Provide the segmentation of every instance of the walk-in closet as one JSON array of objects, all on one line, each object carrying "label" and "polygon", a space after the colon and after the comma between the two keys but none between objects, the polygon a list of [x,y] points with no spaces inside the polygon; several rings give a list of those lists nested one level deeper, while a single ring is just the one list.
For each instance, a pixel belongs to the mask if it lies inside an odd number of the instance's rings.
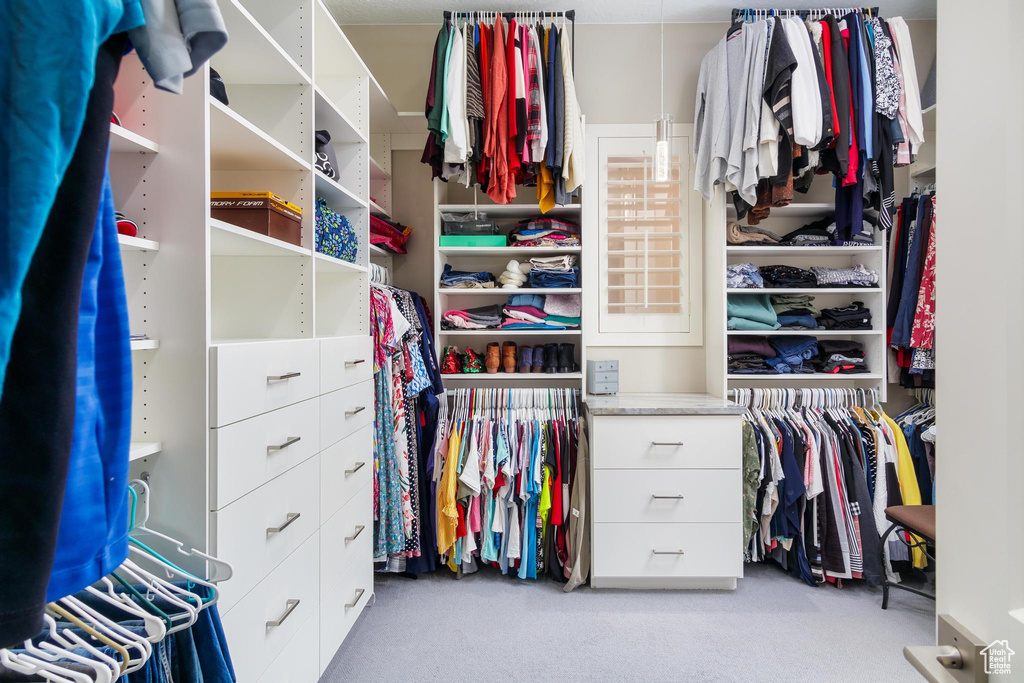
[{"label": "walk-in closet", "polygon": [[334,0],[56,0],[43,11],[19,2],[1,7],[0,154],[8,198],[0,217],[5,256],[0,285],[0,683],[335,683],[343,681],[1024,681],[1022,500],[1014,490],[1024,471],[1015,453],[1022,320],[1016,197],[1024,142],[1011,114],[1024,106],[1023,53],[1009,0],[897,0],[865,7],[670,0],[568,4]]}]

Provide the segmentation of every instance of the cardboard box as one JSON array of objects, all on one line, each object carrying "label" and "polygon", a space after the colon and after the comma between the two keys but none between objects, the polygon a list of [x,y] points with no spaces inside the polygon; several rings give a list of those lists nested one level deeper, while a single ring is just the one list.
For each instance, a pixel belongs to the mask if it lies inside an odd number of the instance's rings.
[{"label": "cardboard box", "polygon": [[301,225],[302,209],[271,192],[212,192],[211,197],[211,217],[297,246],[301,246]]}]

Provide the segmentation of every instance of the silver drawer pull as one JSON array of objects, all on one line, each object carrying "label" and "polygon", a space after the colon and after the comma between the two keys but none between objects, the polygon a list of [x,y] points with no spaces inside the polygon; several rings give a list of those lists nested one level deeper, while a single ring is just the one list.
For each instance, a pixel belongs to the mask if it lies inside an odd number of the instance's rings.
[{"label": "silver drawer pull", "polygon": [[344,605],[345,609],[349,609],[355,607],[358,603],[364,594],[366,590],[360,588],[356,590],[355,599],[350,603]]},{"label": "silver drawer pull", "polygon": [[364,525],[356,525],[355,530],[352,536],[345,537],[345,543],[350,542],[355,540],[363,531],[365,527]]},{"label": "silver drawer pull", "polygon": [[267,446],[267,451],[270,452],[279,451],[285,449],[291,445],[295,444],[301,440],[300,435],[295,437],[287,437],[286,441],[278,445],[271,445]]},{"label": "silver drawer pull", "polygon": [[276,376],[268,376],[267,379],[268,382],[281,381],[301,376],[301,372],[291,372]]},{"label": "silver drawer pull", "polygon": [[667,446],[680,447],[684,445],[682,441],[672,442],[664,442],[652,441],[651,444],[653,446]]},{"label": "silver drawer pull", "polygon": [[657,555],[683,555],[684,551],[681,549],[678,550],[660,551],[656,549],[652,549],[652,554]]},{"label": "silver drawer pull", "polygon": [[346,361],[345,360],[345,365],[348,366],[352,366],[364,363],[366,362],[366,359],[356,359],[358,360]]},{"label": "silver drawer pull", "polygon": [[664,495],[652,494],[651,498],[655,500],[683,500],[684,498],[683,494],[669,495]]},{"label": "silver drawer pull", "polygon": [[364,462],[356,462],[354,467],[351,469],[346,469],[343,473],[347,476],[354,474],[364,467],[366,463]]},{"label": "silver drawer pull", "polygon": [[288,513],[287,516],[286,521],[278,527],[272,527],[265,529],[268,536],[272,534],[281,532],[301,517],[301,513]]},{"label": "silver drawer pull", "polygon": [[286,608],[283,614],[276,620],[266,622],[266,628],[272,628],[280,626],[284,623],[301,602],[297,599],[288,599],[286,603]]},{"label": "silver drawer pull", "polygon": [[359,413],[365,410],[365,406],[359,406],[345,412],[346,417],[354,415]]}]

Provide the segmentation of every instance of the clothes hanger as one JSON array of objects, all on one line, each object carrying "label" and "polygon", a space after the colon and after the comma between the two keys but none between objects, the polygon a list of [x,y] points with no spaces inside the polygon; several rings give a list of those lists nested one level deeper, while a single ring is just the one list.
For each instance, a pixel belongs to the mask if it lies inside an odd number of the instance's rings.
[{"label": "clothes hanger", "polygon": [[[189,593],[162,580],[139,567],[128,558],[118,570],[131,578],[137,583],[146,587],[148,593],[159,597],[180,609],[181,613],[170,616],[172,623],[186,619],[185,623],[167,628],[168,635],[190,627],[197,621],[199,609],[195,606],[201,603],[200,596]],[[180,598],[178,593],[184,593],[188,600]],[[115,574],[119,581],[124,580]]]},{"label": "clothes hanger", "polygon": [[91,678],[86,674],[69,670],[52,663],[43,661],[22,653],[14,653],[8,650],[0,650],[0,664],[5,668],[18,673],[40,676],[45,680],[54,683],[92,683]]},{"label": "clothes hanger", "polygon": [[[24,641],[24,649],[26,654],[43,661],[52,663],[67,662],[73,662],[85,666],[91,670],[97,683],[110,683],[120,676],[120,668],[115,660],[110,658],[109,662],[104,659],[86,657],[79,653],[55,645],[45,640],[37,647],[31,639]],[[130,673],[137,670],[146,663],[144,658],[138,666],[128,668],[125,672]],[[97,649],[95,654],[102,654]]]},{"label": "clothes hanger", "polygon": [[126,671],[130,658],[126,648],[122,645],[112,640],[81,620],[58,604],[52,602],[46,605],[46,609],[54,613],[76,626],[95,640],[104,644],[112,648],[121,658],[119,665],[120,671],[122,674]]},{"label": "clothes hanger", "polygon": [[108,577],[102,577],[101,581],[106,587],[106,592],[100,590],[94,586],[88,586],[85,590],[96,597],[124,611],[136,619],[142,619],[145,629],[150,643],[159,642],[165,636],[167,627],[171,626],[170,617],[163,618],[145,610],[137,605],[127,594],[116,594],[113,584]]},{"label": "clothes hanger", "polygon": [[95,629],[123,645],[130,656],[134,650],[140,656],[129,660],[125,673],[131,673],[141,668],[152,654],[152,647],[146,638],[138,635],[124,628],[113,619],[109,618],[93,609],[74,596],[67,596],[58,601],[60,605],[76,613],[82,618],[91,622]]},{"label": "clothes hanger", "polygon": [[[57,623],[49,613],[43,612],[44,633],[48,631],[49,639],[45,639],[36,647],[31,640],[25,641],[25,650],[49,662],[60,658],[78,662],[94,669],[97,675],[96,680],[116,680],[120,675],[120,663],[107,653],[100,650],[69,628],[60,633]],[[90,656],[86,657],[80,652],[84,650]]]}]

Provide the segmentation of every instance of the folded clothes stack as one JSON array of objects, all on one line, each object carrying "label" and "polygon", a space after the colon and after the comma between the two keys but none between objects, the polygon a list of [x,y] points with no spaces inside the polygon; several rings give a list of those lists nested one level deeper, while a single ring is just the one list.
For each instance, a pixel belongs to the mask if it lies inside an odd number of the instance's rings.
[{"label": "folded clothes stack", "polygon": [[773,337],[768,342],[776,352],[776,358],[767,359],[767,363],[775,369],[778,374],[814,373],[813,365],[804,362],[814,359],[818,354],[818,339],[812,336],[798,335],[789,336]]},{"label": "folded clothes stack", "polygon": [[877,272],[859,264],[851,268],[832,268],[815,266],[811,268],[817,287],[872,287],[877,285],[879,281]]},{"label": "folded clothes stack", "polygon": [[776,374],[775,370],[767,363],[768,359],[774,359],[777,355],[775,350],[769,345],[764,337],[750,336],[729,336],[728,341],[728,373],[733,374]]},{"label": "folded clothes stack", "polygon": [[833,330],[853,330],[872,329],[872,313],[861,301],[854,301],[848,306],[823,309],[817,323],[826,329]]},{"label": "folded clothes stack", "polygon": [[727,242],[732,245],[749,246],[761,246],[778,244],[783,239],[778,235],[768,230],[752,226],[743,226],[736,222],[730,222],[727,226]]},{"label": "folded clothes stack", "polygon": [[851,340],[821,340],[818,345],[818,357],[815,362],[817,372],[832,374],[862,374],[868,372],[863,345],[859,342]]},{"label": "folded clothes stack", "polygon": [[771,294],[771,301],[781,329],[791,330],[810,329],[818,329],[818,323],[815,317],[819,315],[818,309],[813,304],[814,297],[810,295],[796,294]]},{"label": "folded clothes stack", "polygon": [[524,287],[527,281],[527,275],[531,269],[530,263],[521,263],[515,260],[510,260],[506,265],[505,271],[498,277],[498,282],[501,284],[502,288],[513,289]]},{"label": "folded clothes stack", "polygon": [[751,263],[740,263],[727,265],[727,287],[732,289],[751,288],[764,288],[764,281],[757,267]]},{"label": "folded clothes stack", "polygon": [[814,272],[788,265],[769,265],[759,267],[759,271],[767,288],[812,288],[817,286]]},{"label": "folded clothes stack", "polygon": [[577,247],[581,245],[579,225],[571,222],[548,217],[539,217],[521,221],[514,226],[510,233],[510,241],[513,246],[546,247]]},{"label": "folded clothes stack", "polygon": [[499,327],[502,321],[500,308],[496,305],[491,305],[469,309],[454,309],[445,312],[442,317],[442,329],[486,329]]},{"label": "folded clothes stack", "polygon": [[827,226],[831,221],[833,232],[835,228],[835,222],[830,218],[823,218],[795,230],[783,236],[780,242],[780,246],[829,246],[833,240],[833,235],[828,231]]},{"label": "folded clothes stack", "polygon": [[406,254],[405,245],[411,235],[413,229],[409,226],[404,226],[399,223],[385,220],[377,216],[370,215],[370,243],[393,253]]},{"label": "folded clothes stack", "polygon": [[449,264],[445,264],[440,280],[440,287],[444,289],[470,289],[491,288],[495,288],[495,278],[490,272],[478,272],[458,271],[453,269]]},{"label": "folded clothes stack", "polygon": [[729,294],[727,304],[728,330],[778,330],[780,326],[776,312],[773,308],[768,294]]},{"label": "folded clothes stack", "polygon": [[577,257],[573,255],[542,257],[535,257],[530,259],[528,275],[529,286],[536,288],[573,288],[578,287],[579,279],[579,269],[576,265]]}]

